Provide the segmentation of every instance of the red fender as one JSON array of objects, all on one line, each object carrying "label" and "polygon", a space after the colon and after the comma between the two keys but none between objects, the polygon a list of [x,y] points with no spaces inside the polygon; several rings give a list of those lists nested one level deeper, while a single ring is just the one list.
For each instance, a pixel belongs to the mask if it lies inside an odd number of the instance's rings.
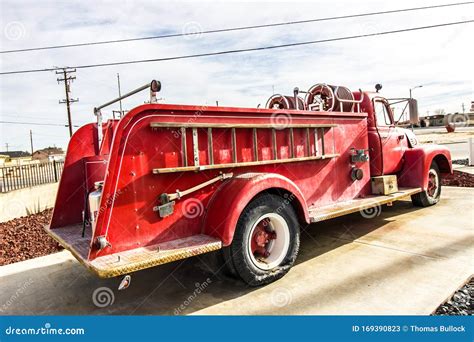
[{"label": "red fender", "polygon": [[404,166],[398,177],[398,183],[400,187],[420,187],[426,190],[428,183],[428,172],[433,160],[437,162],[439,168],[442,174],[449,174],[453,172],[452,168],[450,151],[445,147],[437,145],[423,145],[406,151],[404,155]]},{"label": "red fender", "polygon": [[285,198],[284,205],[293,205],[297,210],[297,214],[307,223],[309,223],[309,217],[307,204],[301,191],[293,181],[281,175],[272,173],[246,173],[233,178],[221,186],[215,193],[209,204],[206,216],[204,220],[203,233],[218,238],[222,241],[224,246],[229,245],[232,241],[236,225],[241,213],[250,201],[257,195],[265,190],[274,189],[279,189],[289,193]]},{"label": "red fender", "polygon": [[84,183],[85,179],[84,158],[93,157],[97,154],[99,148],[97,145],[97,133],[96,124],[92,123],[83,126],[74,133],[69,142],[63,172],[60,180],[50,227],[53,228],[61,227],[82,222],[83,218],[81,213],[84,209],[85,193]]}]

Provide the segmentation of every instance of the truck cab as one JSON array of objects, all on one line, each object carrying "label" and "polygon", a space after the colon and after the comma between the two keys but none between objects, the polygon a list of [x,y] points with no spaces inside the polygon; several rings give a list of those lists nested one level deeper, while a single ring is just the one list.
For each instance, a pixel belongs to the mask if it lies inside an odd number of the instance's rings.
[{"label": "truck cab", "polygon": [[[84,125],[71,137],[51,222],[46,230],[90,270],[100,277],[128,276],[135,271],[204,253],[220,250],[230,273],[255,287],[277,280],[290,270],[299,252],[300,227],[350,213],[367,210],[410,197],[415,206],[435,205],[441,196],[441,177],[452,171],[450,154],[447,149],[436,145],[420,145],[412,131],[397,126],[388,101],[377,92],[352,91],[345,87],[318,83],[303,92],[296,87],[292,95],[272,94],[264,108],[192,106],[156,103],[156,94],[161,88],[160,82],[154,81],[131,92],[127,96],[146,89],[150,90],[150,101],[131,110],[121,118],[102,122],[102,108],[121,100],[123,96],[95,108],[97,122]],[[408,98],[412,123],[417,121],[416,102]]]}]

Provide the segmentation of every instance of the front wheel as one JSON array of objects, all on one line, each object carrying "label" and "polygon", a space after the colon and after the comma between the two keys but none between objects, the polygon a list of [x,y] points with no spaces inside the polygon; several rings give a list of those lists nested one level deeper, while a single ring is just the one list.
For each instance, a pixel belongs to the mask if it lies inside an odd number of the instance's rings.
[{"label": "front wheel", "polygon": [[412,202],[415,206],[425,207],[433,205],[439,202],[441,193],[441,177],[439,169],[435,161],[433,161],[428,172],[428,185],[426,190],[411,196]]},{"label": "front wheel", "polygon": [[237,275],[250,285],[255,286],[262,285],[277,280],[287,273],[296,260],[299,248],[299,225],[297,217],[289,200],[282,197],[270,194],[265,194],[257,197],[244,209],[238,221],[232,244],[226,248],[223,254],[226,262],[235,275]]}]

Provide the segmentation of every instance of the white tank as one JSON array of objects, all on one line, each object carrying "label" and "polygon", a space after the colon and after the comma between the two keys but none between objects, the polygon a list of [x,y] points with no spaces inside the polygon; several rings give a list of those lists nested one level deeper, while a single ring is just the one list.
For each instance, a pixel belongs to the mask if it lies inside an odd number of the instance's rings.
[{"label": "white tank", "polygon": [[91,227],[92,227],[92,235],[94,235],[96,226],[97,217],[100,211],[100,203],[102,192],[102,188],[103,182],[96,182],[95,184],[96,190],[90,193],[88,197],[89,211]]}]

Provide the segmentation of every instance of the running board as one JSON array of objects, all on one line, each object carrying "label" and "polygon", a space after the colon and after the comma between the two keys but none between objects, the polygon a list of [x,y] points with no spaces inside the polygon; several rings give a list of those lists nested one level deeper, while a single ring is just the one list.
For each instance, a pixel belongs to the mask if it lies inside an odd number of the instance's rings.
[{"label": "running board", "polygon": [[220,249],[222,245],[221,241],[215,238],[202,234],[129,250],[99,257],[93,260],[87,260],[87,246],[81,238],[81,225],[74,225],[67,227],[52,229],[45,227],[48,234],[60,243],[63,247],[71,252],[75,258],[91,271],[102,278],[109,278],[131,273],[148,268],[202,254]]},{"label": "running board", "polygon": [[403,199],[409,196],[413,195],[422,191],[422,188],[400,188],[398,192],[389,195],[371,196],[365,197],[321,207],[313,207],[309,208],[310,222],[319,222],[370,208],[387,204]]}]

